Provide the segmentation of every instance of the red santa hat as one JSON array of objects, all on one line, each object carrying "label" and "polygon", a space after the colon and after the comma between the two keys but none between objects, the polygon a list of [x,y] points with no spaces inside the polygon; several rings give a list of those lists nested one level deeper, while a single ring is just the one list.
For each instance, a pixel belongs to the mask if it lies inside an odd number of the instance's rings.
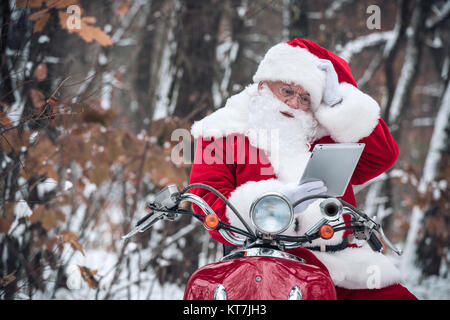
[{"label": "red santa hat", "polygon": [[[248,128],[248,106],[251,95],[257,92],[256,82],[267,80],[293,83],[303,86],[311,94],[311,105],[316,119],[325,130],[318,131],[318,138],[326,134],[330,136],[334,141],[344,143],[356,142],[370,134],[378,123],[380,112],[379,105],[373,98],[359,90],[353,77],[349,66],[346,61],[326,49],[311,41],[299,38],[287,42],[278,44],[270,48],[259,65],[257,70],[253,77],[254,84],[250,85],[244,90],[228,99],[226,105],[193,126],[192,133],[195,137],[202,135],[218,137],[235,132],[246,133]],[[339,94],[342,98],[342,102],[330,108],[326,103],[322,103],[322,99],[326,85],[326,73],[317,67],[322,63],[321,59],[325,59],[331,62],[337,74],[339,85],[337,89]]]},{"label": "red santa hat", "polygon": [[325,88],[325,73],[317,67],[321,63],[320,59],[325,59],[330,60],[338,76],[338,81],[348,83],[356,87],[356,83],[353,77],[349,66],[346,61],[328,50],[311,41],[299,38],[283,43],[278,44],[270,48],[259,65],[253,79],[254,83],[266,80],[281,81],[300,85],[310,93],[311,97],[311,101],[313,109],[317,109],[320,104]]}]

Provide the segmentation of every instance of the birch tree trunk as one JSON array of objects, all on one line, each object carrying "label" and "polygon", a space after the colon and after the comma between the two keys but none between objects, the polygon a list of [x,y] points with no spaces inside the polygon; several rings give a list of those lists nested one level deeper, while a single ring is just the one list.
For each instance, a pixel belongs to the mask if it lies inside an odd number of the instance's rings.
[{"label": "birch tree trunk", "polygon": [[[418,262],[422,270],[424,276],[435,275],[439,275],[441,263],[448,263],[446,260],[447,251],[449,244],[449,237],[448,233],[449,227],[449,195],[447,181],[450,145],[449,133],[450,115],[450,87],[447,83],[436,119],[435,126],[418,188],[419,195],[427,199],[434,199],[430,202],[420,203],[413,207],[411,219],[411,224],[408,234],[401,266],[403,272],[406,273],[410,266]],[[438,184],[440,179],[446,182],[444,186]]]}]

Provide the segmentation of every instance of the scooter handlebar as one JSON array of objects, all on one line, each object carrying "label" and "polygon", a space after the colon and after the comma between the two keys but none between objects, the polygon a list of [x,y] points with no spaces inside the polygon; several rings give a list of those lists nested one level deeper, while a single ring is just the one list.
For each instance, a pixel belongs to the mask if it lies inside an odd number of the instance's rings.
[{"label": "scooter handlebar", "polygon": [[[386,238],[380,225],[370,218],[365,214],[346,202],[340,199],[325,195],[317,195],[315,196],[310,196],[297,200],[293,205],[294,207],[304,201],[311,199],[325,199],[320,206],[323,218],[303,236],[296,237],[279,235],[274,237],[275,240],[281,241],[283,246],[287,249],[297,248],[306,242],[319,238],[318,231],[319,227],[330,222],[337,221],[344,210],[349,213],[354,217],[352,226],[343,228],[350,229],[354,228],[357,229],[362,227],[370,229],[368,236],[364,237],[369,243],[373,250],[378,251],[382,249],[382,244],[374,232],[380,235],[383,242],[400,256],[401,252]],[[158,221],[165,219],[172,219],[179,213],[190,214],[203,221],[203,215],[197,214],[190,212],[177,209],[182,202],[187,201],[195,204],[207,215],[215,213],[205,200],[198,196],[187,192],[187,190],[193,187],[203,187],[213,192],[234,210],[240,218],[240,214],[237,211],[220,192],[206,185],[200,184],[193,184],[186,187],[179,193],[175,185],[168,186],[159,192],[156,196],[153,205],[149,205],[153,212],[139,220],[135,228],[121,239],[125,240],[140,232],[146,231]],[[248,237],[254,236],[251,231],[247,232],[226,224],[220,222],[220,227],[216,228],[226,241],[235,246],[243,246],[246,242],[246,238],[236,237],[234,233],[242,234]]]}]

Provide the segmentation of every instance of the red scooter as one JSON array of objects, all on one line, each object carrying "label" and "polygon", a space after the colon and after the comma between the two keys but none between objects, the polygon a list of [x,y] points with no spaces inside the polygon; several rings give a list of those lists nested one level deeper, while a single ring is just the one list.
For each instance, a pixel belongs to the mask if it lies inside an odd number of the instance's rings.
[{"label": "red scooter", "polygon": [[[366,240],[374,251],[380,251],[383,247],[376,234],[394,251],[399,252],[385,236],[380,225],[365,214],[344,201],[327,195],[318,195],[302,198],[292,204],[283,195],[274,192],[265,194],[254,201],[248,213],[254,228],[250,227],[230,202],[219,192],[208,185],[196,183],[189,185],[179,192],[175,185],[171,185],[161,190],[156,196],[154,201],[147,204],[148,214],[138,221],[136,227],[122,239],[126,240],[139,232],[144,232],[158,221],[164,219],[173,220],[179,215],[189,215],[199,219],[208,230],[216,230],[231,244],[237,247],[218,262],[206,265],[195,272],[188,281],[184,296],[184,300],[285,300],[331,300],[336,299],[335,287],[326,267],[319,263],[311,263],[315,258],[313,254],[307,255],[310,259],[286,252],[298,250],[308,253],[309,251],[300,247],[316,238],[330,239],[334,233],[343,230],[352,230],[357,239]],[[289,236],[281,234],[293,223],[294,208],[303,201],[324,198],[320,205],[322,219],[302,236]],[[241,221],[246,230],[240,229],[223,222],[203,199],[187,191],[195,187],[205,188],[214,193],[225,202]],[[195,203],[205,214],[198,214],[188,210],[180,209],[180,204],[185,201]],[[351,220],[344,223],[336,222],[344,212],[351,215]]]}]

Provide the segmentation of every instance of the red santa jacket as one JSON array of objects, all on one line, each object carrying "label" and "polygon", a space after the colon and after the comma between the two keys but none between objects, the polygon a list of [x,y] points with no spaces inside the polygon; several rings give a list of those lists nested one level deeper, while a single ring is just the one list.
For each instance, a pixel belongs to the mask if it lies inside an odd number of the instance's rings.
[{"label": "red santa jacket", "polygon": [[[300,163],[306,164],[309,154],[292,153],[279,160],[275,166],[268,152],[252,142],[247,135],[248,111],[246,107],[249,97],[257,92],[254,85],[248,87],[242,92],[230,98],[225,106],[193,125],[191,132],[196,139],[196,149],[190,177],[190,183],[203,183],[213,187],[228,198],[244,217],[248,214],[248,209],[252,201],[259,195],[269,191],[276,191],[279,186],[289,180],[297,182],[302,172],[301,165],[296,173],[294,168]],[[366,145],[358,164],[342,199],[356,206],[352,185],[362,184],[383,173],[393,165],[398,156],[398,148],[385,123],[379,116],[379,105],[371,98],[352,86],[342,83],[341,90],[344,100],[342,104],[332,110],[322,105],[315,114],[325,130],[319,133],[311,149],[318,143],[362,142]],[[314,252],[318,259],[326,265],[336,285],[350,289],[367,289],[367,267],[374,264],[380,267],[383,278],[380,282],[382,287],[402,282],[400,274],[387,257],[364,246],[356,255],[352,253],[351,248],[334,253]],[[207,190],[200,188],[192,188],[191,192],[203,198],[223,221],[239,226],[240,222],[219,198]],[[309,205],[306,213],[301,215],[304,220],[300,224],[303,228],[300,233],[306,230],[320,219],[320,211],[317,206]],[[345,235],[343,231],[327,241],[327,245],[340,243]],[[227,243],[217,231],[211,231],[211,236],[219,242]],[[296,156],[295,165],[281,166],[284,160],[288,162]],[[199,214],[203,212],[194,204],[192,209]],[[314,245],[320,245],[321,238]]]},{"label": "red santa jacket", "polygon": [[[252,146],[246,136],[241,134],[231,134],[225,137],[208,139],[203,137],[198,138],[196,142],[195,157],[191,172],[189,183],[204,183],[216,189],[228,198],[233,191],[240,186],[250,181],[268,180],[276,177],[264,152]],[[342,199],[356,207],[353,185],[361,185],[383,173],[394,164],[398,156],[398,148],[384,121],[379,118],[379,123],[368,137],[358,140],[366,145],[357,166]],[[192,188],[191,192],[203,198],[218,215],[220,219],[228,223],[230,222],[226,214],[226,205],[213,193],[201,188]],[[316,144],[336,143],[329,135],[314,142],[310,149],[312,150]],[[217,231],[210,231],[211,236],[218,241],[227,244],[227,243]],[[265,174],[261,168],[266,168],[274,173]],[[249,158],[257,159],[256,163],[249,164]],[[194,212],[201,213],[200,209],[194,204]],[[218,163],[210,163],[219,159],[223,160]],[[227,155],[227,151],[232,154]]]}]

